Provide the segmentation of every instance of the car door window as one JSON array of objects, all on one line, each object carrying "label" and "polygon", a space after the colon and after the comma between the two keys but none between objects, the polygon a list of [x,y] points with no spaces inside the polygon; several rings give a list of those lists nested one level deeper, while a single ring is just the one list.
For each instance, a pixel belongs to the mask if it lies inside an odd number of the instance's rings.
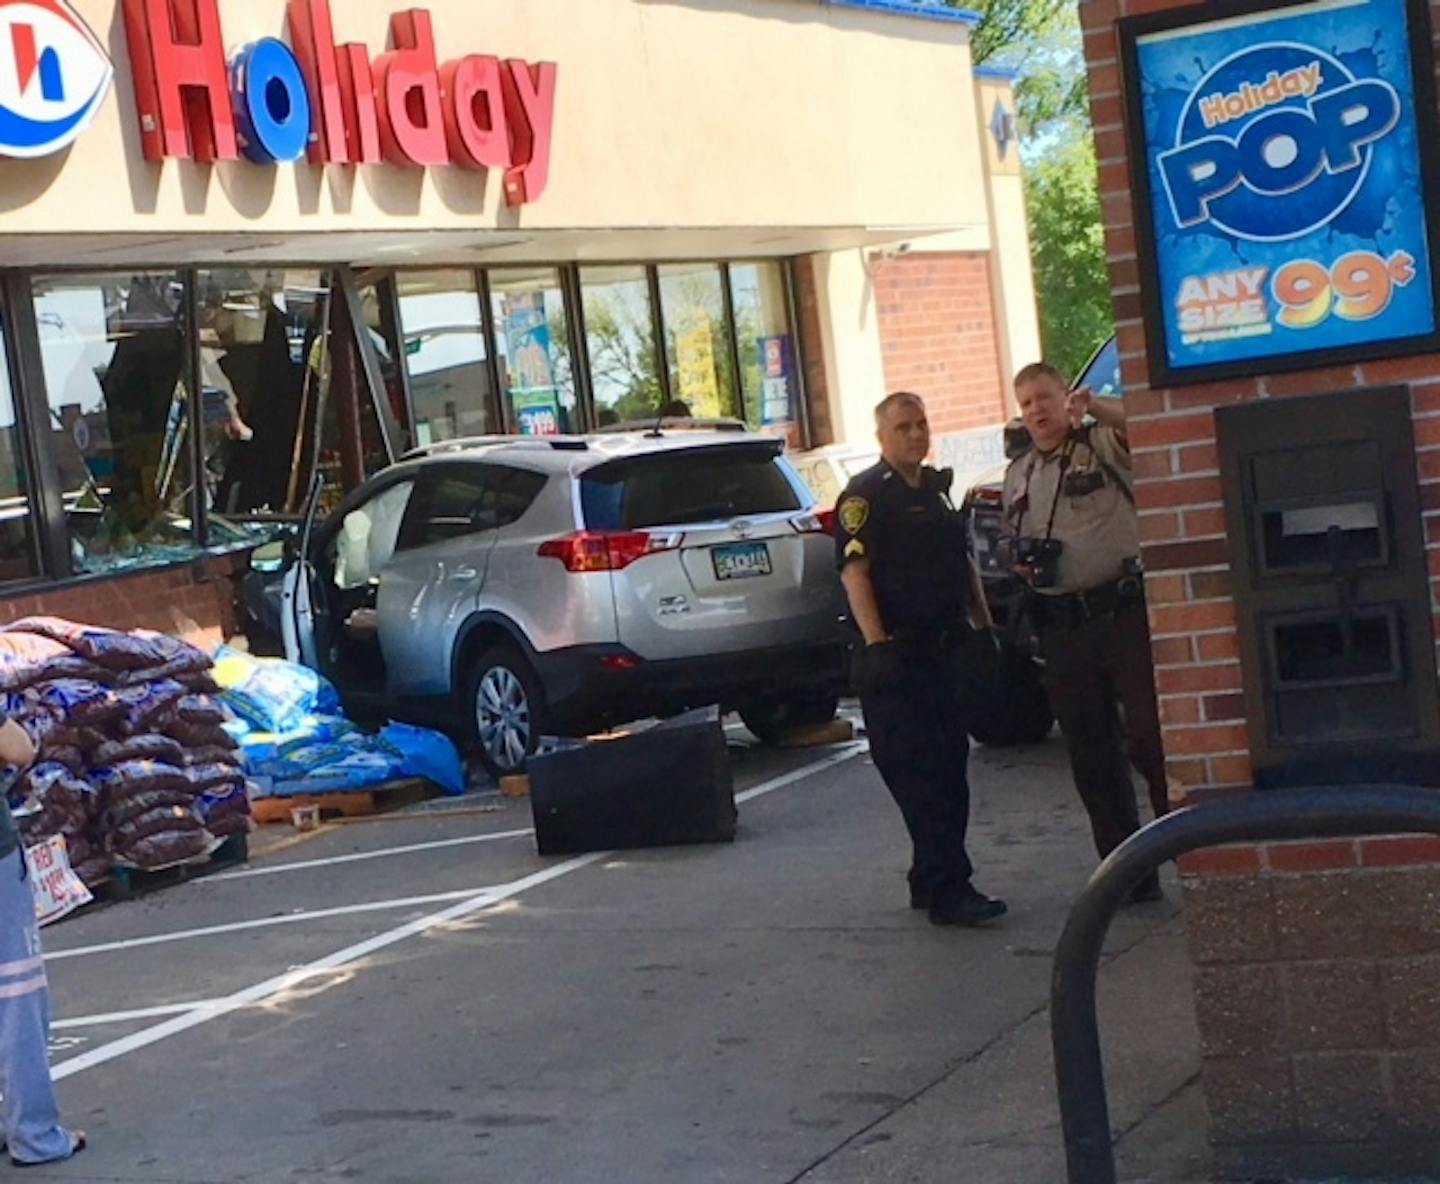
[{"label": "car door window", "polygon": [[419,548],[465,536],[499,529],[518,519],[533,501],[546,480],[541,474],[493,465],[442,465],[426,475],[401,534],[401,549]]},{"label": "car door window", "polygon": [[331,545],[331,560],[335,587],[343,591],[355,590],[376,580],[396,549],[401,527],[415,487],[414,481],[405,481],[389,487],[345,515],[340,529]]}]

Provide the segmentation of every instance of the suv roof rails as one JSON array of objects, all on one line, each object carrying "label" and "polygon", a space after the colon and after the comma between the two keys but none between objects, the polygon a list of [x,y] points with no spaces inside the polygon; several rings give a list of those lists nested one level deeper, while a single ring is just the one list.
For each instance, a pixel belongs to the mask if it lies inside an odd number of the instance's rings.
[{"label": "suv roof rails", "polygon": [[402,455],[400,460],[404,461],[494,447],[504,447],[561,451],[586,451],[589,445],[583,438],[572,436],[545,436],[489,435],[487,436],[465,437],[442,441],[411,450]]},{"label": "suv roof rails", "polygon": [[594,433],[602,435],[639,432],[690,431],[722,431],[745,432],[749,430],[748,425],[741,419],[730,417],[662,417],[658,419],[631,420],[597,428]]}]

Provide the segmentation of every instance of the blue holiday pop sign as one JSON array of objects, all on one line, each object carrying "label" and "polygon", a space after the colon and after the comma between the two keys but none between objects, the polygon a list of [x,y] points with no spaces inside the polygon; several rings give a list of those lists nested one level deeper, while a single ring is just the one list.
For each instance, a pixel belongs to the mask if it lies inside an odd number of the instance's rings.
[{"label": "blue holiday pop sign", "polygon": [[1300,364],[1297,355],[1390,353],[1433,344],[1437,319],[1411,31],[1416,16],[1405,0],[1325,0],[1245,12],[1188,26],[1129,32],[1127,53],[1141,141],[1148,220],[1152,360],[1169,380]]}]

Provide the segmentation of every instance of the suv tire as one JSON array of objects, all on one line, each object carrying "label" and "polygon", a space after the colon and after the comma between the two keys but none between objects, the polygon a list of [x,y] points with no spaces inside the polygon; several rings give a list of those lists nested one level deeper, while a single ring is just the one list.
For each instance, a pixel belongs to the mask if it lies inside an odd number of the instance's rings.
[{"label": "suv tire", "polygon": [[739,713],[746,727],[764,744],[773,746],[779,743],[787,733],[799,728],[821,725],[834,719],[840,698],[835,691],[815,688],[801,688],[750,701],[740,706]]},{"label": "suv tire", "polygon": [[466,727],[476,754],[488,772],[496,778],[522,773],[546,725],[546,713],[543,689],[532,667],[516,647],[502,642],[487,648],[479,655],[467,684],[463,710]]}]

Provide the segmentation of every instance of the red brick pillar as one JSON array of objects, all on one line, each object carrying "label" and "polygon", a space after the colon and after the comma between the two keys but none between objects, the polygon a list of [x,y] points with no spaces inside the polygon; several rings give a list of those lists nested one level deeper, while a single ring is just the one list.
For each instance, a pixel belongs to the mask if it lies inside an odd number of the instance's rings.
[{"label": "red brick pillar", "polygon": [[[1195,994],[1213,1142],[1221,1162],[1259,1174],[1440,1173],[1440,841],[1399,836],[1389,839],[1230,847],[1184,859],[1186,921],[1196,973]],[[1136,480],[1161,712],[1173,799],[1251,790],[1252,772],[1222,487],[1216,445],[1215,408],[1232,403],[1401,382],[1410,386],[1432,580],[1432,606],[1440,575],[1440,355],[1172,388],[1152,388],[1146,354],[1117,19],[1181,6],[1168,0],[1082,0],[1081,8],[1107,243]]]}]

